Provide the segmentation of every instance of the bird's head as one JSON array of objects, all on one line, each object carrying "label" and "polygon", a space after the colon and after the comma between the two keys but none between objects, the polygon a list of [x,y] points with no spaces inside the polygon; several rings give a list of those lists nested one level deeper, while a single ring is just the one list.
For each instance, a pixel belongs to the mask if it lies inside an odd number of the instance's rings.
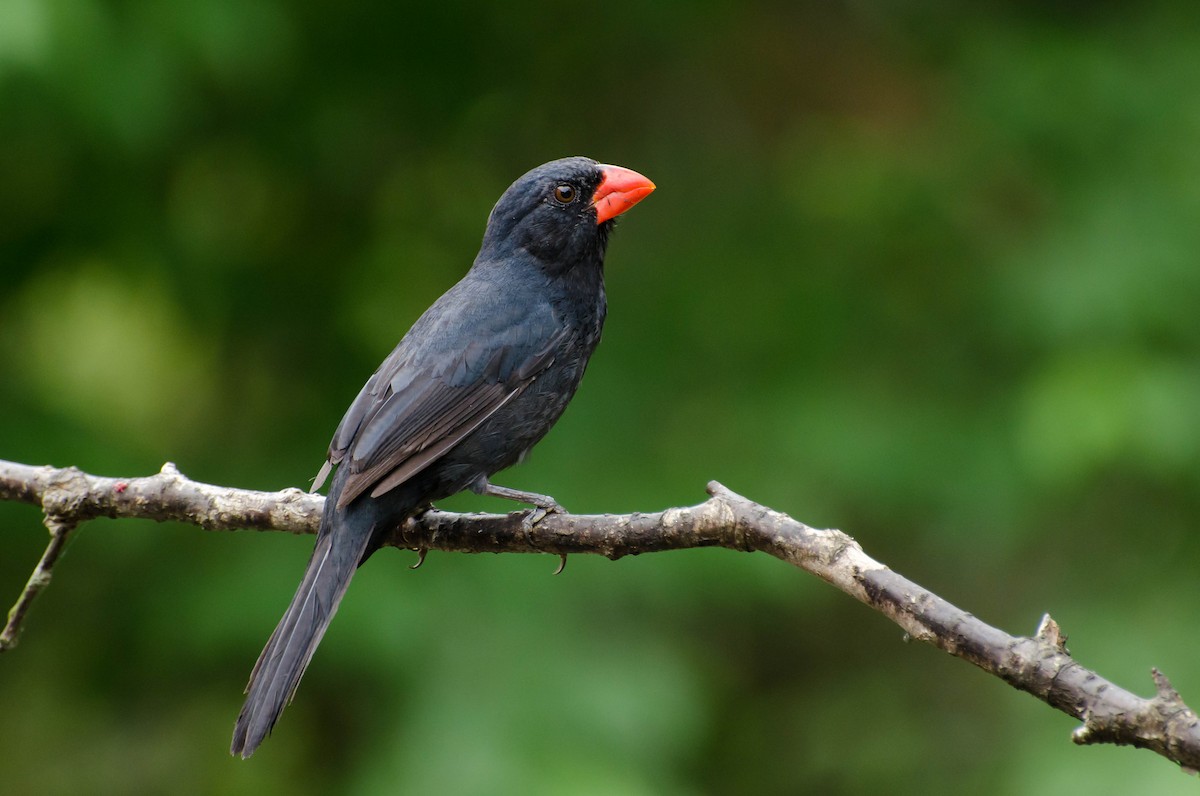
[{"label": "bird's head", "polygon": [[653,191],[655,185],[642,175],[623,167],[601,164],[586,157],[572,157],[549,162],[530,171],[514,182],[501,197],[490,214],[480,256],[499,257],[521,250],[533,255],[551,270],[568,269],[586,261],[602,262],[608,235],[615,223],[614,219]]}]

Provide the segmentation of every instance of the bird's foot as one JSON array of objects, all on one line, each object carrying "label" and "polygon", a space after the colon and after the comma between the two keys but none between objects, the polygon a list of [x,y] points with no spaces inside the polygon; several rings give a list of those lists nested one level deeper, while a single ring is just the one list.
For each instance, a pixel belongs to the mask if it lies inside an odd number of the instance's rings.
[{"label": "bird's foot", "polygon": [[567,513],[566,509],[550,496],[541,494],[499,486],[481,478],[469,488],[479,494],[502,498],[532,505],[534,508],[525,511],[522,526],[528,532],[546,516],[551,513]]},{"label": "bird's foot", "polygon": [[543,500],[534,503],[534,507],[523,512],[522,526],[526,533],[530,531],[548,515],[554,513],[564,514],[568,513],[565,508],[552,499],[545,496],[537,496]]},{"label": "bird's foot", "polygon": [[[549,496],[495,485],[484,479],[480,479],[470,488],[477,493],[531,504],[533,508],[524,511],[521,521],[521,526],[526,542],[531,549],[538,549],[532,534],[534,527],[548,515],[553,513],[568,514],[567,510],[553,498]],[[566,566],[566,554],[560,554],[560,564],[554,574],[560,574]]]},{"label": "bird's foot", "polygon": [[[522,520],[522,530],[525,536],[527,544],[534,549],[538,547],[532,536],[533,528],[546,516],[554,513],[567,514],[566,509],[556,502],[551,501],[545,504],[537,505],[533,508],[525,511]],[[566,568],[567,554],[559,554],[560,562],[553,574],[558,575]]]}]

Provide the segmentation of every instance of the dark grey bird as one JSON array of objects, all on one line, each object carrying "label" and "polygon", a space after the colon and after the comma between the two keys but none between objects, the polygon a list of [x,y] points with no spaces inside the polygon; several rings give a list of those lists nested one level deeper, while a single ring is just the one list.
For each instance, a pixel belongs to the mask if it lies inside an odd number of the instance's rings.
[{"label": "dark grey bird", "polygon": [[397,526],[435,501],[467,489],[532,504],[540,512],[561,510],[551,497],[496,486],[488,478],[520,460],[553,426],[576,391],[600,336],[606,313],[603,262],[614,219],[656,188],[646,177],[627,169],[575,157],[548,162],[523,175],[504,192],[489,216],[481,247],[469,272],[422,315],[360,391],[337,428],[313,490],[318,489],[335,466],[313,554],[298,589],[252,671],[232,741],[231,754],[249,757],[269,734],[296,689],[355,572]]}]

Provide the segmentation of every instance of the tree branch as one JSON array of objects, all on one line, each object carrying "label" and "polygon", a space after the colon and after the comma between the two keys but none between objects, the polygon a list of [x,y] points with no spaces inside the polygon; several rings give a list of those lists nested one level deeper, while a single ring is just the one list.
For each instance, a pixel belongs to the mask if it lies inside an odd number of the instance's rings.
[{"label": "tree branch", "polygon": [[[397,527],[386,544],[403,548],[460,552],[595,553],[613,559],[641,553],[712,546],[764,552],[811,573],[891,619],[909,635],[971,663],[1084,723],[1072,736],[1078,744],[1109,743],[1150,749],[1193,772],[1200,768],[1200,721],[1159,670],[1151,670],[1157,694],[1142,699],[1083,667],[1070,656],[1057,623],[1047,614],[1033,636],[1014,637],[986,624],[867,556],[856,541],[840,531],[815,529],[735,493],[714,481],[708,484],[709,499],[701,504],[649,514],[607,515],[549,514],[530,528],[522,511],[506,515],[464,514],[430,511]],[[212,486],[188,480],[169,462],[154,476],[124,479],[91,476],[73,468],[34,467],[0,460],[0,499],[40,505],[53,538],[0,634],[0,652],[13,646],[32,599],[47,584],[57,555],[71,530],[90,518],[127,517],[186,522],[210,530],[253,529],[315,534],[324,498],[292,488],[270,493]]]}]

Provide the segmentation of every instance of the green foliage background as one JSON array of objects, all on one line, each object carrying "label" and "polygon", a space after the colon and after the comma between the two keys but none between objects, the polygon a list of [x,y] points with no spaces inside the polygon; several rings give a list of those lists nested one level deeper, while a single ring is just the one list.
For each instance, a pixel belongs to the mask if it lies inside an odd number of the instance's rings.
[{"label": "green foliage background", "polygon": [[[660,190],[624,220],[609,252],[609,329],[582,390],[558,429],[501,483],[548,492],[577,512],[649,510],[699,501],[710,477],[813,525],[842,528],[893,567],[1009,632],[1030,632],[1047,609],[1064,625],[1079,661],[1144,694],[1154,664],[1200,704],[1197,512],[1200,508],[1200,26],[1195,3],[489,3],[195,1],[186,3],[2,0],[0,21],[0,457],[116,475],[150,474],[168,459],[197,480],[270,490],[309,482],[345,405],[414,318],[471,263],[489,207],[513,178],[548,158],[581,153],[646,172]],[[549,557],[433,555],[417,574],[408,553],[385,551],[364,567],[277,733],[248,764],[225,752],[246,674],[298,581],[310,539],[99,520],[79,532],[16,651],[0,659],[0,775],[10,793],[963,793],[1193,793],[1196,783],[1148,752],[1071,746],[1072,720],[929,647],[903,644],[896,627],[816,581],[763,556],[703,550],[611,562],[576,557],[559,578]],[[1,504],[0,592],[14,598],[45,542],[36,510]],[[460,497],[449,506],[507,510],[507,505]]]}]

